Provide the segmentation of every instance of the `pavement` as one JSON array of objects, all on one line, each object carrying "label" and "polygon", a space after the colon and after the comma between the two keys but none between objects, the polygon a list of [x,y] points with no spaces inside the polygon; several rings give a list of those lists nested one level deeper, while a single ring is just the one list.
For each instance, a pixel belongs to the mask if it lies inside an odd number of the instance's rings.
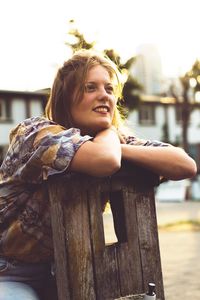
[{"label": "pavement", "polygon": [[[177,224],[181,222],[187,222],[196,221],[200,222],[200,201],[174,202],[156,202],[157,220],[159,228],[159,238],[161,259],[165,294],[165,300],[200,300],[200,226],[197,228],[186,226],[165,227],[165,225],[172,224]],[[112,217],[111,213],[107,212],[104,215],[104,226],[106,242],[115,242],[116,240],[112,224]]]},{"label": "pavement", "polygon": [[[159,238],[161,259],[165,294],[165,300],[177,300],[179,299],[200,300],[200,230],[198,229],[186,226],[176,226],[171,229],[159,229]],[[188,201],[187,202],[177,203],[156,203],[157,217],[158,225],[165,225],[175,223],[195,221],[200,222],[200,202]]]},{"label": "pavement", "polygon": [[183,202],[156,202],[157,220],[158,225],[166,225],[172,223],[183,221],[200,221],[200,201],[185,201]]}]

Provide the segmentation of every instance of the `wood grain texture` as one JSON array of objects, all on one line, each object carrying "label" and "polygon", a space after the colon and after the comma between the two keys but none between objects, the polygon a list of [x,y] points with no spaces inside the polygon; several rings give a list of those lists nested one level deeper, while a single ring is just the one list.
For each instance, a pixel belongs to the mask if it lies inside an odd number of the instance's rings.
[{"label": "wood grain texture", "polygon": [[[57,176],[49,180],[49,193],[51,205],[51,213],[55,254],[57,281],[59,293],[59,300],[88,300],[141,299],[141,295],[145,292],[149,282],[155,282],[157,294],[160,300],[164,300],[164,295],[159,247],[154,194],[154,186],[158,181],[157,176],[144,170],[128,168],[127,171],[123,169],[112,177],[98,178],[77,174],[70,177]],[[108,197],[111,203],[116,234],[118,238],[118,242],[111,245],[105,245],[102,211],[102,197]]]},{"label": "wood grain texture", "polygon": [[[70,288],[68,278],[68,271],[67,250],[65,238],[65,229],[64,224],[63,209],[62,204],[65,193],[64,189],[60,190],[59,187],[60,187],[58,183],[53,184],[49,180],[48,185],[50,203],[51,215],[51,219],[53,235],[54,249],[55,263],[56,271],[57,287],[59,300],[61,299],[70,300]],[[64,191],[64,196],[63,194]]]}]

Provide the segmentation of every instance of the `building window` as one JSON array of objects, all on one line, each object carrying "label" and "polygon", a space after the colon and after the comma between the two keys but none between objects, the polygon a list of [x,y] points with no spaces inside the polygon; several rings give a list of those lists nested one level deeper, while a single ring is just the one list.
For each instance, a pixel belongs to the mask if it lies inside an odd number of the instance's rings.
[{"label": "building window", "polygon": [[0,100],[0,119],[5,119],[6,117],[6,110],[5,101],[1,99]]},{"label": "building window", "polygon": [[0,167],[2,163],[6,153],[8,149],[8,145],[3,145],[5,146],[0,146]]},{"label": "building window", "polygon": [[149,105],[141,105],[139,109],[139,123],[142,125],[155,125],[155,106]]},{"label": "building window", "polygon": [[0,146],[0,166],[1,166],[3,159],[3,147]]},{"label": "building window", "polygon": [[6,99],[0,99],[0,121],[5,121],[9,119],[10,117],[10,102],[5,100]]}]

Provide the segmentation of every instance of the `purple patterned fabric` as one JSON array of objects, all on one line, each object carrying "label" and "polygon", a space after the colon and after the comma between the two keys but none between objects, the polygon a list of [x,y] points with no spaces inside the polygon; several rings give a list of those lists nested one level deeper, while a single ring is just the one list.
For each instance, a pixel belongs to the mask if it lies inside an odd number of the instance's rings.
[{"label": "purple patterned fabric", "polygon": [[53,257],[53,249],[51,235],[51,230],[48,195],[46,187],[46,180],[49,176],[67,171],[70,163],[76,151],[83,143],[92,138],[89,136],[80,136],[80,129],[72,128],[68,130],[44,118],[29,118],[18,125],[11,133],[10,138],[11,140],[9,148],[0,170],[0,256],[10,257],[29,262],[49,261]]}]

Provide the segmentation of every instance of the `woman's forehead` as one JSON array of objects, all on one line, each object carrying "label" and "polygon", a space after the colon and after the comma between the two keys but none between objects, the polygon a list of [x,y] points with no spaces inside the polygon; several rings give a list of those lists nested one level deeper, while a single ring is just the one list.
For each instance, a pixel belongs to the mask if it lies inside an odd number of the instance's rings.
[{"label": "woman's forehead", "polygon": [[106,81],[111,82],[114,74],[112,74],[110,70],[109,70],[105,67],[101,65],[95,65],[97,66],[92,66],[88,71],[86,77],[86,81],[97,81],[101,79],[105,80]]}]

